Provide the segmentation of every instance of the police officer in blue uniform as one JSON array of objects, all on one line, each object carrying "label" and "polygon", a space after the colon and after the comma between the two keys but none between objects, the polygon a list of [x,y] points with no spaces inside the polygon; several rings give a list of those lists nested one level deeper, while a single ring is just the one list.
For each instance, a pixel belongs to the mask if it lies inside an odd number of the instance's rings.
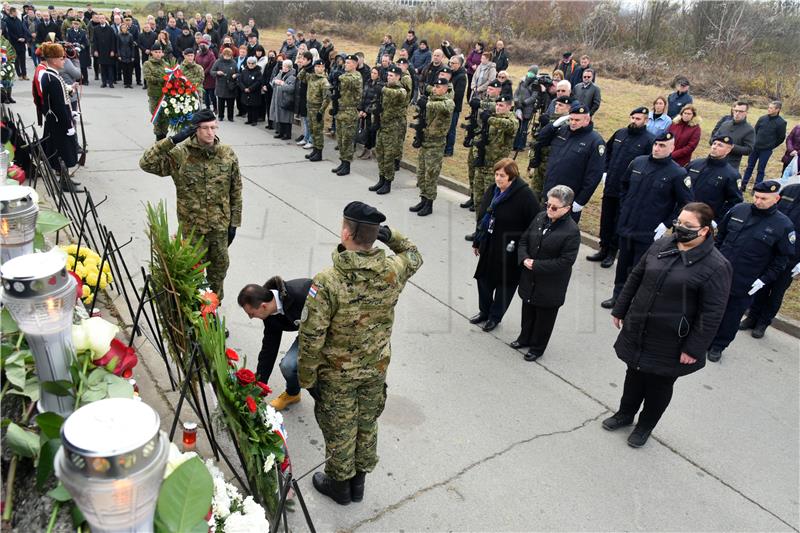
[{"label": "police officer in blue uniform", "polygon": [[620,185],[621,178],[635,157],[651,154],[654,136],[646,130],[649,111],[647,107],[640,107],[631,111],[629,125],[616,131],[609,139],[606,144],[605,176],[601,210],[600,229],[600,248],[597,253],[587,256],[587,260],[595,262],[600,261],[602,268],[610,268],[614,263],[618,249],[617,224],[619,216],[620,198],[621,194]]},{"label": "police officer in blue uniform", "polygon": [[[787,265],[775,281],[757,292],[746,317],[739,325],[740,330],[752,329],[751,336],[758,339],[763,337],[766,329],[779,310],[785,293],[794,278],[800,275],[800,244],[794,242],[794,253]],[[792,184],[784,187],[780,192],[780,200],[778,204],[778,210],[787,216],[793,223],[795,234],[800,230],[800,184]]]},{"label": "police officer in blue uniform", "polygon": [[654,241],[663,236],[676,218],[683,206],[693,200],[690,180],[685,169],[673,161],[671,156],[675,143],[673,133],[665,132],[655,139],[651,155],[643,155],[634,159],[620,180],[622,199],[618,224],[618,233],[620,241],[620,253],[615,275],[613,296],[600,304],[603,308],[612,309],[631,271]]},{"label": "police officer in blue uniform", "polygon": [[738,171],[725,160],[735,144],[730,136],[716,136],[712,140],[709,156],[705,158],[694,159],[686,168],[691,179],[694,201],[707,203],[713,210],[715,215],[714,220],[717,224],[722,220],[731,207],[743,201],[743,197],[739,188],[741,177]]},{"label": "police officer in blue uniform", "polygon": [[582,209],[588,203],[601,179],[605,165],[605,144],[600,134],[594,131],[588,107],[576,101],[572,106],[568,117],[563,117],[545,126],[538,135],[536,143],[539,147],[550,146],[550,154],[548,160],[543,191],[548,191],[558,185],[566,185],[575,192],[571,216],[578,223]]},{"label": "police officer in blue uniform", "polygon": [[718,363],[724,350],[735,338],[743,314],[751,304],[756,293],[777,280],[796,253],[794,225],[788,217],[778,209],[780,183],[774,180],[768,180],[755,185],[753,204],[741,203],[733,207],[718,226],[716,245],[733,266],[733,278],[726,310],[717,333],[709,348],[707,360]]}]

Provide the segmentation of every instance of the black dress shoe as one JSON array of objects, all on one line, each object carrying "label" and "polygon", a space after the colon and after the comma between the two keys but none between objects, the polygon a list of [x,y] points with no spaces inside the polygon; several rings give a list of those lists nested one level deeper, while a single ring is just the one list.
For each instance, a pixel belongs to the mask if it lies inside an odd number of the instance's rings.
[{"label": "black dress shoe", "polygon": [[536,361],[538,359],[544,354],[530,350],[524,356],[524,360],[530,362]]},{"label": "black dress shoe", "polygon": [[745,330],[754,328],[756,325],[756,320],[748,316],[746,316],[740,323],[738,327],[739,330]]},{"label": "black dress shoe", "polygon": [[530,345],[522,343],[518,340],[511,341],[508,345],[514,349],[526,348]]},{"label": "black dress shoe", "polygon": [[711,362],[719,362],[721,358],[722,354],[722,350],[715,348],[710,348],[708,352],[707,353],[707,360]]},{"label": "black dress shoe", "polygon": [[633,417],[618,413],[616,413],[608,418],[602,421],[602,427],[609,431],[614,431],[620,428],[628,426],[632,424],[634,419]]},{"label": "black dress shoe", "polygon": [[482,328],[484,332],[489,332],[493,330],[498,326],[498,322],[495,321],[491,319],[488,319]]},{"label": "black dress shoe", "polygon": [[617,298],[613,297],[608,299],[601,302],[601,307],[605,309],[613,309],[614,306],[616,302],[616,299]]},{"label": "black dress shoe", "polygon": [[352,502],[350,480],[340,481],[335,480],[320,472],[315,472],[312,478],[312,484],[317,491],[331,498],[337,503],[341,505],[346,505]]},{"label": "black dress shoe", "polygon": [[647,441],[652,431],[651,429],[645,429],[637,426],[629,436],[627,440],[628,445],[635,448],[639,448],[643,446]]},{"label": "black dress shoe", "polygon": [[763,338],[766,330],[768,326],[764,324],[757,324],[753,329],[750,335],[754,338],[759,339]]},{"label": "black dress shoe", "polygon": [[[283,137],[283,133],[278,133],[274,135],[273,134],[273,138],[277,139],[281,139]],[[251,122],[246,122],[246,124],[249,124]]]},{"label": "black dress shoe", "polygon": [[610,253],[601,261],[600,266],[603,268],[610,268],[614,263],[616,258],[616,254],[614,253]]},{"label": "black dress shoe", "polygon": [[470,198],[468,200],[464,202],[459,204],[461,208],[469,208],[473,206],[474,204],[473,200],[474,199]]},{"label": "black dress shoe", "polygon": [[586,256],[586,260],[590,261],[591,262],[599,262],[605,259],[607,255],[607,251],[602,249],[601,249],[596,252],[596,253]]},{"label": "black dress shoe", "polygon": [[488,316],[481,313],[479,313],[470,318],[469,321],[472,324],[478,324],[484,322],[488,319]]}]

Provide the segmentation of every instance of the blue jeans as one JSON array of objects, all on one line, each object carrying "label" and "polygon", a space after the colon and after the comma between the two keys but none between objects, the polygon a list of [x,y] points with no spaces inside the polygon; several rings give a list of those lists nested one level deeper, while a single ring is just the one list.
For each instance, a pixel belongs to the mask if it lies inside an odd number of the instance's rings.
[{"label": "blue jeans", "polygon": [[286,381],[286,393],[293,396],[299,394],[301,390],[299,382],[298,371],[298,354],[299,348],[298,343],[300,339],[296,338],[279,364],[280,370]]},{"label": "blue jeans", "polygon": [[[302,119],[304,139],[306,143],[312,142],[311,132],[308,117],[304,116]],[[296,363],[295,366],[296,368]]]},{"label": "blue jeans", "polygon": [[748,161],[746,169],[742,179],[742,190],[746,187],[749,181],[757,162],[758,163],[755,183],[757,184],[763,182],[765,175],[765,171],[768,161],[774,150],[754,150],[748,157]]},{"label": "blue jeans", "polygon": [[444,151],[445,154],[452,155],[456,138],[456,133],[460,114],[460,110],[455,110],[452,116],[450,128],[447,135],[446,139],[446,143]]}]

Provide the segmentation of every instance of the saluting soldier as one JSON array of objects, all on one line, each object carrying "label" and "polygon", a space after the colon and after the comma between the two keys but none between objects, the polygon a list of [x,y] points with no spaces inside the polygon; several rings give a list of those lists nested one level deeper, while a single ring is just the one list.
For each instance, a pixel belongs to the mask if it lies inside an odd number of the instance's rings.
[{"label": "saluting soldier", "polygon": [[376,151],[379,174],[379,179],[377,183],[368,189],[381,195],[390,193],[395,174],[395,160],[402,157],[404,139],[406,127],[407,97],[406,91],[400,83],[402,72],[396,65],[392,65],[387,68],[387,84],[381,92],[380,100],[381,104],[380,127],[377,134]]},{"label": "saluting soldier", "polygon": [[216,117],[212,111],[203,109],[192,116],[192,124],[174,136],[158,141],[143,154],[139,164],[144,171],[161,176],[171,176],[176,188],[178,221],[182,225],[185,236],[192,230],[194,239],[202,239],[207,252],[206,259],[210,263],[207,269],[207,278],[212,289],[222,301],[224,281],[229,264],[228,247],[234,239],[237,227],[241,226],[242,206],[242,185],[237,156],[231,147],[220,142],[216,135],[218,128]]},{"label": "saluting soldier", "polygon": [[734,147],[733,138],[727,135],[713,137],[708,157],[694,160],[686,167],[692,182],[694,201],[707,203],[714,212],[714,223],[719,223],[733,206],[743,201],[743,195],[739,188],[741,180],[740,174],[729,162],[727,157]]},{"label": "saluting soldier", "polygon": [[342,177],[350,173],[350,165],[353,159],[355,146],[355,139],[358,128],[358,106],[362,99],[363,79],[356,69],[358,62],[358,57],[354,55],[348,55],[345,59],[345,72],[339,78],[339,90],[338,111],[336,115],[336,136],[340,157],[340,165],[330,171]]},{"label": "saluting soldier", "polygon": [[324,119],[324,113],[330,101],[330,84],[325,73],[325,63],[320,59],[316,59],[313,64],[313,72],[307,76],[307,113],[313,145],[312,152],[304,157],[312,162],[321,161],[324,145],[323,123]]},{"label": "saluting soldier", "polygon": [[[156,110],[163,95],[162,90],[165,81],[164,78],[167,65],[163,60],[163,50],[160,44],[156,43],[151,46],[149,59],[145,62],[143,72],[144,79],[147,87],[147,94],[151,116]],[[153,130],[157,141],[164,139],[168,131],[168,117],[162,112],[160,112],[153,126]]]},{"label": "saluting soldier", "polygon": [[[316,275],[308,292],[299,330],[299,355],[298,370],[300,386],[311,390],[315,397],[315,414],[325,440],[327,460],[324,473],[318,472],[313,475],[313,487],[342,505],[363,500],[366,473],[372,472],[378,461],[377,450],[378,418],[383,411],[386,399],[386,375],[391,356],[390,340],[394,321],[394,308],[407,281],[422,265],[422,257],[414,244],[395,229],[380,225],[387,218],[373,207],[359,202],[351,202],[344,209],[340,243],[333,255],[333,266]],[[395,255],[386,257],[384,250],[373,246],[376,239],[387,245]]]},{"label": "saluting soldier", "polygon": [[[541,146],[536,142],[539,133],[546,125],[555,123],[558,119],[568,116],[571,106],[574,100],[571,96],[560,96],[555,100],[553,114],[541,114],[540,128],[534,134],[529,153],[529,162],[528,166],[530,181],[530,187],[538,199],[542,199],[545,191],[543,190],[548,159],[550,152],[550,146]],[[569,119],[565,119],[558,124],[561,124]]]},{"label": "saluting soldier", "polygon": [[416,176],[421,195],[419,203],[409,208],[410,212],[416,212],[418,216],[426,216],[431,214],[433,203],[436,198],[438,179],[441,169],[445,143],[455,105],[452,98],[448,97],[449,81],[444,78],[439,78],[434,84],[432,90],[433,94],[429,97],[426,109],[426,127],[424,131],[424,138],[419,154]]}]

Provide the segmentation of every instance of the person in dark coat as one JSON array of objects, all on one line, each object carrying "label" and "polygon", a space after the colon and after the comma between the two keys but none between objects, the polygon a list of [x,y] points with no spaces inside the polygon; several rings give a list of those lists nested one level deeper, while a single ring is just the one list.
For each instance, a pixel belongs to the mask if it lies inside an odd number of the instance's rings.
[{"label": "person in dark coat", "polygon": [[521,179],[516,161],[504,157],[494,165],[495,184],[487,189],[478,212],[479,221],[473,246],[473,252],[479,259],[474,276],[477,281],[479,301],[479,313],[468,320],[473,324],[484,323],[482,330],[489,332],[496,328],[501,321],[514,295],[520,276],[516,250],[522,235],[540,209],[538,201],[526,183]]},{"label": "person in dark coat", "polygon": [[463,65],[464,61],[462,56],[454,55],[449,60],[449,67],[453,72],[451,81],[454,92],[454,111],[451,118],[451,124],[446,139],[444,152],[446,157],[452,156],[453,154],[460,114],[467,89],[468,83],[467,73]]},{"label": "person in dark coat", "polygon": [[262,96],[264,103],[262,109],[263,115],[259,116],[260,121],[268,120],[265,129],[269,130],[274,128],[274,123],[269,117],[270,108],[271,106],[273,89],[271,83],[274,73],[279,70],[278,63],[278,53],[274,50],[269,50],[267,54],[268,60],[266,65],[262,73]]},{"label": "person in dark coat", "polygon": [[509,63],[508,57],[505,48],[503,40],[498,40],[492,52],[491,62],[495,63],[497,72],[507,70]]},{"label": "person in dark coat", "polygon": [[28,27],[17,15],[17,11],[16,7],[10,7],[8,16],[4,21],[4,34],[12,45],[16,53],[15,66],[17,76],[21,78],[27,78],[26,61],[26,44],[31,38]]},{"label": "person in dark coat", "polygon": [[291,130],[294,106],[293,102],[294,86],[296,80],[290,59],[286,59],[281,63],[277,64],[276,67],[280,66],[280,70],[273,78],[271,82],[273,89],[273,93],[270,111],[270,117],[275,124],[276,134],[273,138],[279,138],[285,140],[291,139]]},{"label": "person in dark coat", "polygon": [[93,54],[98,60],[101,71],[102,88],[108,87],[113,89],[114,85],[114,66],[116,62],[117,48],[117,40],[115,32],[108,23],[104,15],[100,15],[100,23],[94,30],[92,38],[92,46]]},{"label": "person in dark coat", "polygon": [[528,351],[524,357],[526,361],[534,361],[542,356],[548,344],[560,306],[564,304],[571,273],[580,247],[580,232],[576,223],[569,215],[574,193],[569,187],[561,185],[548,191],[545,211],[538,213],[531,224],[520,239],[517,255],[521,270],[518,292],[522,300],[522,310],[521,331],[516,340],[509,344],[516,349],[528,347]]},{"label": "person in dark coat", "polygon": [[407,51],[409,61],[411,60],[418,48],[416,33],[412,30],[407,31],[407,37],[402,44],[401,48]]},{"label": "person in dark coat", "polygon": [[673,234],[656,241],[633,270],[612,311],[613,324],[621,331],[614,345],[617,356],[628,366],[619,411],[602,422],[604,428],[611,431],[631,425],[643,402],[644,407],[640,414],[635,428],[628,438],[628,445],[639,448],[644,445],[670,402],[675,380],[705,367],[706,349],[713,338],[722,319],[732,278],[732,267],[726,258],[715,248],[712,228],[713,212],[705,203],[693,202],[683,207],[673,228]]},{"label": "person in dark coat", "polygon": [[261,102],[261,91],[260,93],[262,73],[260,69],[257,65],[257,60],[255,56],[247,57],[246,68],[242,70],[237,78],[237,82],[239,87],[242,92],[242,102],[245,106],[247,110],[247,120],[245,124],[256,126]]},{"label": "person in dark coat", "polygon": [[[76,131],[73,119],[68,89],[58,71],[64,68],[65,56],[64,48],[59,44],[46,42],[40,47],[42,60],[48,65],[39,76],[39,89],[41,93],[41,110],[44,117],[44,130],[42,140],[44,151],[50,165],[56,172],[60,171],[60,160],[68,169],[77,165],[78,157],[75,139]],[[62,187],[69,187],[70,183],[64,182]]]},{"label": "person in dark coat", "polygon": [[737,101],[732,108],[731,114],[721,117],[712,131],[711,135],[711,139],[723,136],[729,136],[733,141],[733,147],[726,160],[738,173],[742,157],[751,153],[755,143],[755,133],[753,127],[747,121],[747,115],[749,108],[749,104],[744,101]]},{"label": "person in dark coat", "polygon": [[376,142],[377,131],[379,127],[378,120],[378,103],[382,89],[384,85],[380,78],[380,73],[378,67],[373,67],[370,72],[370,79],[364,86],[362,94],[362,100],[358,108],[361,125],[366,131],[365,141],[363,150],[358,159],[370,159],[372,156],[371,150],[375,148]]},{"label": "person in dark coat", "polygon": [[237,81],[234,77],[238,70],[236,62],[233,58],[233,49],[229,47],[223,47],[221,53],[221,57],[216,60],[211,69],[211,74],[216,77],[216,88],[215,93],[217,100],[218,117],[220,121],[224,120],[227,107],[227,117],[230,122],[234,122],[234,102],[236,98]]},{"label": "person in dark coat", "polygon": [[66,33],[65,40],[79,47],[79,59],[81,74],[81,83],[88,86],[88,69],[91,62],[91,54],[88,37],[86,31],[80,28],[80,20],[76,19],[72,21],[71,26]]},{"label": "person in dark coat", "polygon": [[779,101],[772,101],[768,106],[767,114],[760,117],[754,126],[755,136],[755,142],[753,150],[748,157],[748,162],[742,178],[741,188],[744,192],[757,164],[756,185],[764,180],[767,164],[775,148],[783,144],[786,134],[787,122],[779,115],[783,104]]},{"label": "person in dark coat", "polygon": [[130,32],[127,24],[123,23],[120,27],[120,31],[117,37],[117,56],[122,72],[123,82],[124,88],[132,88],[134,63],[136,59],[135,54],[136,42],[133,36]]},{"label": "person in dark coat", "polygon": [[743,201],[743,196],[739,188],[740,173],[728,162],[728,156],[734,145],[732,137],[727,135],[714,137],[708,157],[691,161],[686,168],[692,183],[692,189],[695,201],[708,204],[714,212],[715,223],[719,223],[733,206]]}]

